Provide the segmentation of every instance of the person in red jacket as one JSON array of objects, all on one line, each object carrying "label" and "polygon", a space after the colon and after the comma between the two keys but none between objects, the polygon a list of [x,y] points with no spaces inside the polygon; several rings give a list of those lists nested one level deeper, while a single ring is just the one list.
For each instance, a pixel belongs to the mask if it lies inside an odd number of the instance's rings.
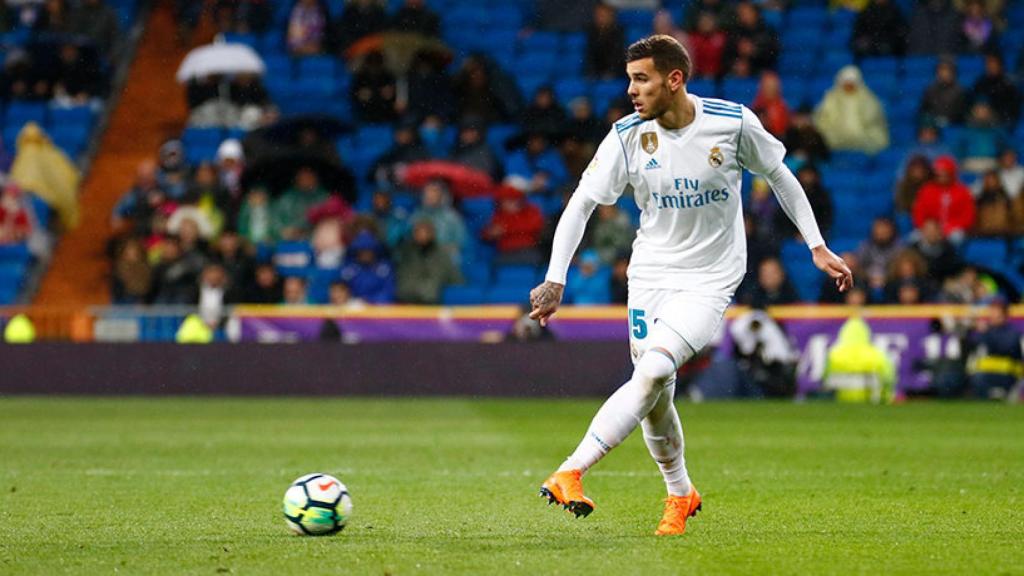
[{"label": "person in red jacket", "polygon": [[538,248],[539,237],[544,227],[544,218],[539,208],[526,200],[525,195],[516,188],[503,185],[498,188],[495,194],[497,208],[488,225],[483,229],[482,236],[484,240],[495,244],[497,251],[497,262],[504,264],[537,264],[541,260]]},{"label": "person in red jacket", "polygon": [[934,219],[941,225],[944,236],[954,242],[962,241],[964,235],[974,224],[976,210],[974,200],[969,190],[958,178],[956,160],[950,156],[941,156],[934,161],[934,179],[921,187],[913,204],[912,214],[915,228],[920,229],[927,220]]}]

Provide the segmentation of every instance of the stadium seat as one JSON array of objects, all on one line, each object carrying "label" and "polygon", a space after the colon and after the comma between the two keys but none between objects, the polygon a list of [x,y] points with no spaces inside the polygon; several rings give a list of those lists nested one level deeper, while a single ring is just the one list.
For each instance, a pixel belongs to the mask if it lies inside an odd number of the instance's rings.
[{"label": "stadium seat", "polygon": [[618,22],[625,28],[636,26],[642,26],[651,27],[654,19],[654,12],[650,10],[638,9],[625,9],[619,11],[617,17]]},{"label": "stadium seat", "polygon": [[450,306],[465,305],[476,305],[484,303],[485,297],[485,290],[479,286],[468,285],[466,286],[448,286],[444,288],[442,295],[442,304]]},{"label": "stadium seat", "polygon": [[464,260],[461,267],[461,270],[466,283],[470,285],[485,286],[492,284],[492,268],[490,258],[490,246],[483,246],[479,241],[475,240],[468,243],[463,252],[463,256]]},{"label": "stadium seat", "polygon": [[521,284],[523,285],[499,285],[493,286],[485,292],[485,302],[492,304],[504,304],[525,305],[529,299],[529,292],[533,287],[533,285]]},{"label": "stadium seat", "polygon": [[718,96],[718,92],[716,84],[713,79],[699,78],[694,78],[687,83],[687,91],[698,96],[709,98],[714,98]]},{"label": "stadium seat", "polygon": [[786,25],[789,30],[815,30],[819,32],[825,28],[829,20],[829,13],[823,6],[800,6],[789,11],[786,20]]},{"label": "stadium seat", "polygon": [[991,239],[980,238],[971,240],[963,247],[963,257],[967,262],[993,270],[998,270],[1006,266],[1008,262],[1008,258],[1007,241],[1000,239]]},{"label": "stadium seat", "polygon": [[755,78],[745,78],[727,77],[722,81],[721,92],[728,99],[745,105],[750,106],[756,96],[758,89],[759,80]]},{"label": "stadium seat", "polygon": [[300,79],[305,78],[334,78],[336,69],[336,62],[335,58],[327,56],[309,56],[298,59],[298,76]]},{"label": "stadium seat", "polygon": [[28,263],[31,259],[31,254],[26,243],[19,243],[17,244],[0,244],[0,263]]},{"label": "stadium seat", "polygon": [[886,75],[891,77],[895,77],[901,68],[900,61],[895,57],[875,57],[863,59],[859,64],[861,70],[866,77],[872,77],[876,75]]},{"label": "stadium seat", "polygon": [[49,115],[50,125],[51,129],[58,126],[78,126],[91,127],[93,120],[93,111],[87,106],[76,106],[72,107],[60,107],[52,108]]},{"label": "stadium seat", "polygon": [[572,100],[581,96],[589,96],[590,92],[590,84],[585,78],[564,78],[556,82],[554,86],[555,92],[559,101],[564,104],[568,104]]},{"label": "stadium seat", "polygon": [[21,126],[29,122],[35,122],[41,126],[45,126],[47,117],[47,106],[43,103],[14,101],[8,106],[5,115],[5,124],[8,126]]},{"label": "stadium seat", "polygon": [[309,243],[298,241],[282,241],[277,244],[273,258],[273,262],[279,273],[283,276],[306,276],[312,268],[313,260],[313,252]]},{"label": "stadium seat", "polygon": [[541,54],[546,52],[549,56],[557,52],[561,39],[559,34],[552,32],[534,32],[520,40],[520,50],[523,54],[531,52]]},{"label": "stadium seat", "polygon": [[210,128],[189,126],[182,133],[181,140],[186,149],[194,147],[214,147],[219,145],[224,139],[224,131],[220,128]]},{"label": "stadium seat", "polygon": [[538,266],[528,265],[503,265],[497,267],[495,274],[495,284],[500,286],[511,285],[535,285],[538,281],[541,274]]}]

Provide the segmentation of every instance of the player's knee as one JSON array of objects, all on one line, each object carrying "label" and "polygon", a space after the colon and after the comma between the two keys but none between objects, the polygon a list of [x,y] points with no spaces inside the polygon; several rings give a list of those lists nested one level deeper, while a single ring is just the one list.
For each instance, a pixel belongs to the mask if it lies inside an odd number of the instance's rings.
[{"label": "player's knee", "polygon": [[649,393],[660,393],[676,374],[676,362],[669,351],[658,348],[651,348],[645,352],[637,364],[635,370],[635,378]]}]

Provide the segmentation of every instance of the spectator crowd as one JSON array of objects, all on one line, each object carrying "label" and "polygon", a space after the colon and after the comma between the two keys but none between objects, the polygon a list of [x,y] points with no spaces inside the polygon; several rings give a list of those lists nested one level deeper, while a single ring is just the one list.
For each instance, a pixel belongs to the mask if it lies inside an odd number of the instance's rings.
[{"label": "spectator crowd", "polygon": [[[194,160],[188,138],[167,140],[154,159],[143,162],[112,218],[118,234],[111,244],[113,296],[116,302],[184,304],[277,303],[441,303],[449,287],[490,281],[492,267],[541,270],[560,209],[611,124],[632,110],[622,88],[602,100],[546,81],[527,88],[502,60],[482,51],[460,52],[444,45],[446,15],[421,0],[406,0],[390,14],[386,2],[360,0],[338,3],[298,0],[276,21],[271,3],[251,0],[207,4],[222,33],[279,37],[283,49],[296,61],[328,57],[348,67],[347,122],[293,123],[264,85],[272,79],[250,74],[196,79],[186,87],[195,125],[204,125],[202,106],[225,98],[239,108],[256,107],[254,115],[217,147],[214,158]],[[819,94],[787,97],[786,40],[779,23],[798,14],[781,2],[697,0],[684,9],[650,10],[643,31],[673,35],[688,47],[694,61],[690,88],[699,95],[720,83],[726,98],[744,101],[788,148],[788,162],[806,190],[826,236],[838,243],[858,282],[846,296],[815,284],[814,297],[830,303],[978,302],[1009,289],[990,270],[966,262],[963,247],[979,238],[1009,240],[1024,230],[1024,174],[1013,140],[1022,105],[1017,73],[1006,66],[1006,38],[1013,37],[1004,3],[966,0],[836,2],[851,21],[846,61]],[[518,33],[521,40],[553,32],[583,33],[579,67],[583,80],[598,85],[623,77],[623,51],[636,32],[634,2],[582,2],[568,10],[563,2],[537,0],[535,22],[525,21]],[[807,287],[789,277],[785,249],[797,236],[765,182],[754,178],[744,192],[749,252],[748,274],[736,301],[760,307],[806,301]],[[579,304],[624,303],[627,265],[639,210],[628,198],[596,212],[570,277],[566,300]],[[866,165],[886,157],[899,169],[885,176],[884,203],[865,238],[844,234],[837,167]],[[870,64],[886,58],[932,57],[934,78],[898,123],[890,117],[892,106],[872,89]],[[417,51],[397,67],[385,43],[393,31],[415,35]],[[361,134],[390,132],[390,144],[372,158],[362,162]],[[959,55],[983,58],[983,71],[969,84],[958,69]],[[202,16],[197,3],[180,3],[184,34]],[[912,145],[893,146],[897,132],[909,121],[917,135]],[[728,86],[752,87],[749,94],[729,94]],[[487,182],[485,194],[471,183]]]}]

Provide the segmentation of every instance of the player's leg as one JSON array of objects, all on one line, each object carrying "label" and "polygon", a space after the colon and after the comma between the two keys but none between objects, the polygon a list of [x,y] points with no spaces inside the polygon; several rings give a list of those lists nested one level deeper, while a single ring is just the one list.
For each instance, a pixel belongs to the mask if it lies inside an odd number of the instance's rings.
[{"label": "player's leg", "polygon": [[675,383],[671,382],[665,389],[648,415],[642,422],[643,435],[650,454],[657,463],[665,481],[668,494],[672,496],[685,496],[690,493],[691,486],[685,463],[683,430],[674,402]]},{"label": "player's leg", "polygon": [[678,366],[692,355],[692,351],[684,341],[667,326],[655,327],[650,334],[650,346],[642,354],[629,381],[624,384],[602,405],[576,450],[542,486],[541,493],[551,502],[558,502],[578,516],[589,514],[593,509],[594,503],[582,493],[581,476],[630,434],[651,411],[657,403],[666,387],[673,379]]},{"label": "player's leg", "polygon": [[630,380],[625,383],[604,403],[595,416],[585,436],[575,451],[558,470],[580,470],[584,473],[612,449],[623,441],[651,412],[659,401],[667,385],[673,381],[677,367],[693,356],[689,346],[677,335],[665,326],[655,326],[650,337],[650,343],[637,362]]},{"label": "player's leg", "polygon": [[[701,497],[690,481],[686,466],[684,451],[685,444],[681,423],[674,402],[674,381],[666,387],[662,396],[643,422],[644,438],[650,453],[657,463],[665,481],[668,494],[662,519],[656,531],[657,535],[676,535],[685,533],[686,519],[696,514],[702,507]],[[702,296],[686,294],[672,298],[659,309],[661,315],[657,320],[658,324],[670,330],[691,346],[694,354],[705,347],[717,331],[728,303],[728,297]]]}]

